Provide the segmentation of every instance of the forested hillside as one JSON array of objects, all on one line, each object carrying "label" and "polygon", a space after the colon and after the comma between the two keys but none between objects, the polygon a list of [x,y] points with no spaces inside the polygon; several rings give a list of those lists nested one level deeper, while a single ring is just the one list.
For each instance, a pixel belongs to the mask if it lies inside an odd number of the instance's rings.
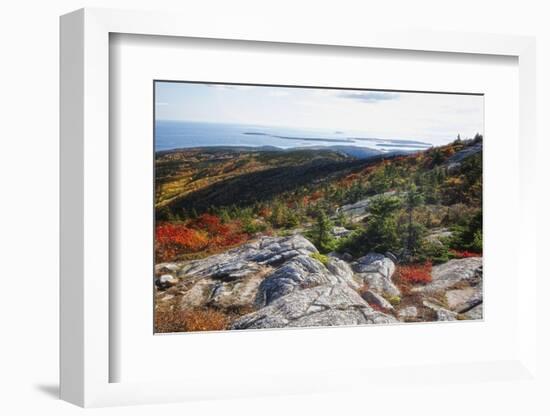
[{"label": "forested hillside", "polygon": [[[396,317],[407,306],[420,309],[412,320],[434,320],[439,307],[448,312],[447,290],[475,292],[475,300],[467,304],[473,308],[481,304],[480,264],[482,251],[482,136],[478,135],[473,139],[456,141],[447,145],[405,155],[391,154],[359,159],[334,149],[212,148],[178,150],[158,153],[156,163],[156,264],[178,264],[178,278],[164,266],[159,265],[157,279],[164,275],[164,282],[156,281],[161,295],[194,276],[184,265],[193,264],[204,268],[212,259],[225,259],[230,270],[221,281],[235,274],[228,252],[237,258],[260,241],[289,241],[307,247],[295,255],[311,258],[315,265],[300,265],[299,269],[321,267],[314,275],[330,270],[336,260],[344,262],[342,267],[353,267],[352,282],[360,281],[354,290],[372,307]],[[180,327],[169,319],[175,318],[172,309],[199,312],[199,321],[209,314],[220,314],[223,329],[248,312],[259,310],[258,298],[244,308],[200,303],[190,308],[181,308],[181,290],[165,303],[158,297],[158,327],[165,332]],[[452,259],[462,259],[476,271],[468,274],[467,285],[462,278],[445,287],[445,292],[434,292],[428,301],[420,293],[433,285],[433,276],[453,264]],[[369,260],[398,266],[388,274],[393,281],[382,284],[361,276],[368,256]],[[266,285],[264,278],[288,259],[284,256],[279,260],[253,267],[257,285]],[[251,260],[246,256],[239,268],[247,270]],[[465,313],[470,309],[463,307],[452,311]],[[206,276],[219,282],[211,270]],[[330,281],[334,276],[330,273],[325,277]],[[177,321],[190,321],[188,316]],[[301,241],[305,237],[311,247]],[[382,300],[373,300],[373,296],[380,296]],[[473,275],[480,278],[472,283]],[[382,257],[374,261],[374,254]]]}]

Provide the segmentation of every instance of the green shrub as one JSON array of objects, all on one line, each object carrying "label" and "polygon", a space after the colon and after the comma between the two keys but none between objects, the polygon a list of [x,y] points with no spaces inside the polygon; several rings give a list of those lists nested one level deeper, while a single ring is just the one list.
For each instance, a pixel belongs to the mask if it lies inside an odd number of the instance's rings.
[{"label": "green shrub", "polygon": [[435,264],[439,264],[444,263],[448,261],[453,257],[449,251],[448,239],[442,239],[438,242],[430,242],[424,240],[422,244],[415,257],[415,261],[419,262],[423,262],[430,261]]},{"label": "green shrub", "polygon": [[317,219],[315,224],[310,232],[306,236],[308,237],[321,253],[327,253],[333,251],[335,248],[337,243],[335,238],[333,237],[332,232],[333,225],[329,218],[326,214],[324,210],[320,209],[317,213]]},{"label": "green shrub", "polygon": [[397,295],[393,296],[390,296],[387,300],[394,306],[395,306],[399,305],[401,301],[401,297]]},{"label": "green shrub", "polygon": [[482,211],[479,210],[467,220],[466,225],[460,225],[453,227],[454,234],[450,242],[450,246],[455,249],[463,250],[467,250],[479,253],[482,253]]},{"label": "green shrub", "polygon": [[314,253],[310,254],[310,257],[317,260],[323,264],[325,266],[327,266],[329,261],[328,256],[318,253]]},{"label": "green shrub", "polygon": [[248,218],[243,221],[242,227],[243,231],[249,234],[257,234],[255,233],[263,232],[267,229],[267,225],[263,222],[259,220],[255,219]]}]

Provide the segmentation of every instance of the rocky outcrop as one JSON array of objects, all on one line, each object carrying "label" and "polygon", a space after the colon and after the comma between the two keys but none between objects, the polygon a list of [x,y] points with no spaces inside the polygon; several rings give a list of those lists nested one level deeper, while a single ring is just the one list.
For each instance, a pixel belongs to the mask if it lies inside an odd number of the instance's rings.
[{"label": "rocky outcrop", "polygon": [[355,288],[357,285],[353,279],[353,273],[346,263],[338,259],[330,258],[326,267],[316,259],[304,255],[300,255],[293,258],[277,269],[271,274],[261,283],[258,296],[258,304],[262,306],[268,305],[275,300],[296,290],[327,284],[335,285],[338,284],[345,284]]},{"label": "rocky outcrop", "polygon": [[414,306],[411,306],[400,309],[398,313],[398,317],[404,320],[415,318],[416,318],[418,314],[418,309]]},{"label": "rocky outcrop", "polygon": [[448,310],[443,308],[441,308],[436,311],[437,313],[437,320],[440,321],[453,321],[457,320],[457,313]]},{"label": "rocky outcrop", "polygon": [[468,311],[482,303],[483,299],[482,287],[480,283],[473,286],[469,286],[459,289],[450,290],[445,293],[446,299],[449,309],[461,313]]},{"label": "rocky outcrop", "polygon": [[332,229],[332,235],[337,238],[342,238],[347,236],[352,233],[352,231],[340,226],[334,226]]},{"label": "rocky outcrop", "polygon": [[340,282],[345,283],[354,289],[359,289],[361,285],[350,266],[346,261],[333,257],[329,257],[328,262],[326,266],[329,272],[330,272],[338,278]]},{"label": "rocky outcrop", "polygon": [[[253,307],[256,303],[259,286],[264,278],[278,266],[296,257],[304,257],[309,258],[310,254],[317,252],[316,248],[300,234],[287,237],[264,237],[258,240],[220,254],[214,255],[203,259],[178,263],[164,263],[156,265],[157,279],[157,287],[162,290],[175,285],[173,290],[180,298],[180,308],[185,309],[206,306],[212,306],[220,308],[232,308]],[[171,280],[163,276],[170,276]]]},{"label": "rocky outcrop", "polygon": [[473,144],[467,146],[463,149],[457,152],[447,160],[447,168],[449,171],[453,171],[459,168],[462,162],[466,159],[482,152],[482,141],[477,143]]},{"label": "rocky outcrop", "polygon": [[373,198],[379,198],[382,196],[391,196],[397,193],[393,191],[385,193],[367,198],[356,202],[351,204],[344,205],[338,208],[337,213],[345,215],[349,220],[353,222],[357,222],[361,221],[368,216],[368,208]]},{"label": "rocky outcrop", "polygon": [[254,306],[257,298],[258,289],[266,273],[272,270],[271,268],[265,268],[257,273],[238,279],[230,281],[223,281],[212,278],[204,278],[200,279],[193,284],[189,290],[185,292],[181,298],[180,307],[184,309],[194,308],[206,306],[211,306],[223,309],[230,309],[249,308]]},{"label": "rocky outcrop", "polygon": [[458,314],[443,307],[437,304],[425,300],[423,303],[424,306],[436,312],[437,321],[453,321],[457,320]]},{"label": "rocky outcrop", "polygon": [[468,319],[474,320],[483,318],[483,304],[479,304],[471,309],[464,313],[463,316]]},{"label": "rocky outcrop", "polygon": [[347,218],[353,222],[358,222],[365,218],[368,214],[367,213],[370,198],[365,199],[352,204],[344,205],[338,209],[338,213],[344,214]]},{"label": "rocky outcrop", "polygon": [[170,274],[161,274],[155,281],[155,283],[159,289],[165,289],[173,286],[177,284],[179,280]]},{"label": "rocky outcrop", "polygon": [[453,233],[453,232],[445,228],[440,228],[442,229],[438,229],[434,230],[429,234],[425,237],[425,241],[431,244],[438,246],[443,247],[443,244],[442,240],[452,237]]},{"label": "rocky outcrop", "polygon": [[394,262],[384,255],[376,253],[370,253],[365,256],[358,259],[356,262],[352,263],[352,267],[356,274],[356,277],[360,279],[362,282],[367,284],[370,290],[380,295],[392,297],[400,295],[400,291],[393,283],[391,278],[395,271],[395,266]]},{"label": "rocky outcrop", "polygon": [[156,306],[164,310],[187,310],[209,308],[224,312],[234,320],[236,316],[247,314],[231,323],[233,329],[274,328],[369,324],[434,320],[479,319],[482,315],[482,303],[481,258],[455,260],[433,267],[431,283],[411,288],[413,298],[404,302],[408,307],[399,307],[400,292],[392,280],[396,267],[389,254],[370,253],[351,263],[342,259],[341,255],[333,254],[320,261],[312,255],[317,253],[316,248],[300,234],[285,237],[264,237],[226,252],[198,260],[160,264],[156,266]]},{"label": "rocky outcrop", "polygon": [[[287,237],[265,237],[232,250],[200,260],[187,262],[179,267],[177,272],[179,277],[209,277],[224,280],[233,280],[257,273],[263,266],[277,266],[294,257],[301,255],[307,255],[318,252],[315,246],[301,235],[294,235]],[[163,263],[159,267],[164,267]]]},{"label": "rocky outcrop", "polygon": [[[437,312],[439,320],[455,320],[460,313],[464,319],[480,319],[482,312],[483,293],[482,274],[482,257],[471,257],[473,258],[456,259],[440,265],[434,266],[432,270],[432,282],[424,286],[420,286],[413,289],[413,292],[420,293],[428,299],[433,298],[438,298],[443,300],[446,306],[437,306],[437,308],[431,308]],[[474,312],[467,313],[475,308],[477,308]],[[439,310],[443,308],[443,312]]]},{"label": "rocky outcrop", "polygon": [[455,259],[440,265],[434,266],[432,270],[432,282],[424,286],[418,288],[415,290],[425,293],[433,293],[443,291],[452,287],[461,282],[473,286],[481,283],[482,267],[482,257],[471,257],[473,258]]},{"label": "rocky outcrop", "polygon": [[276,300],[267,306],[257,311],[244,316],[233,323],[231,329],[238,329],[278,328],[295,327],[330,326],[393,323],[398,321],[392,316],[376,311],[365,302],[358,294],[347,285],[343,284],[327,285],[295,291]]},{"label": "rocky outcrop", "polygon": [[389,311],[394,309],[393,305],[380,295],[370,290],[361,293],[362,298],[370,305],[380,308],[384,310]]}]

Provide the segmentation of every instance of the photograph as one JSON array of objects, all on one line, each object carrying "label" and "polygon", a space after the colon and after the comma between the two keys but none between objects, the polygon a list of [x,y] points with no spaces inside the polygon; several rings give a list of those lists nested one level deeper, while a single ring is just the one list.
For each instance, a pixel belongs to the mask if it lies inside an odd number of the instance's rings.
[{"label": "photograph", "polygon": [[483,320],[483,165],[484,95],[471,93],[225,83],[155,80],[152,108],[154,123],[154,269],[153,273],[154,333],[187,333],[191,332],[378,325]]}]

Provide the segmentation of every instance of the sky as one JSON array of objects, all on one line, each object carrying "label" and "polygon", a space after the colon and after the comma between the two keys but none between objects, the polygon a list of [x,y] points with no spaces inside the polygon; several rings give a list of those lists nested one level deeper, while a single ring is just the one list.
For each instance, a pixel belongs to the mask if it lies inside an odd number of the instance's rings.
[{"label": "sky", "polygon": [[355,134],[373,138],[422,140],[435,145],[444,144],[454,140],[459,133],[462,138],[471,138],[477,133],[483,134],[483,96],[469,95],[329,89],[278,87],[170,82],[155,82],[155,107],[157,120],[171,120],[258,125],[277,127],[308,129],[321,129],[333,132],[340,131],[346,134]]}]

